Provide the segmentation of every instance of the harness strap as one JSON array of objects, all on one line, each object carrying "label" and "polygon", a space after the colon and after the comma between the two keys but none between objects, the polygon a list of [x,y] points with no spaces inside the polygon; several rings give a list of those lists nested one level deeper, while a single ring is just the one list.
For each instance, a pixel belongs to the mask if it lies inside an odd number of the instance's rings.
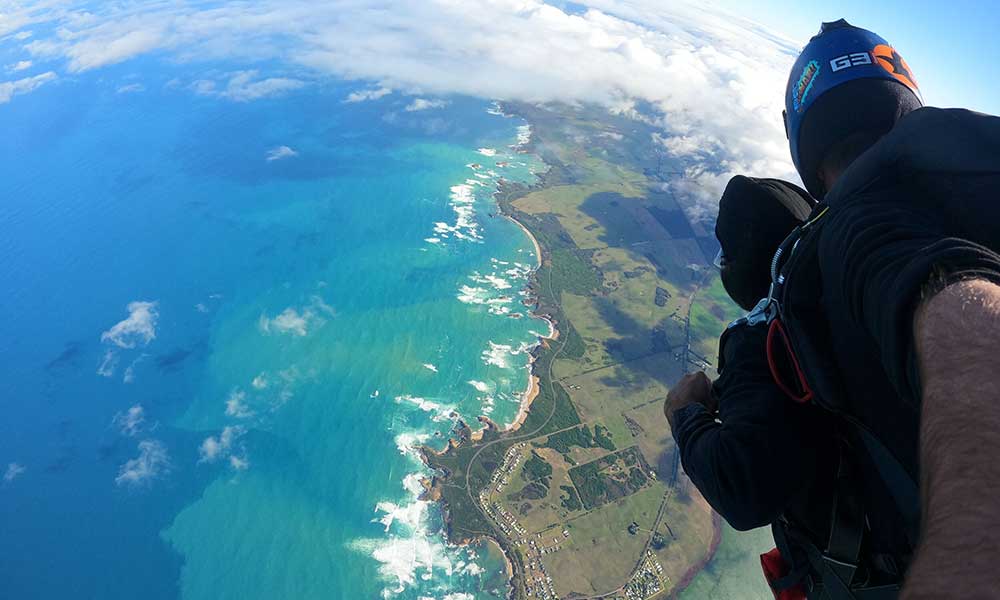
[{"label": "harness strap", "polygon": [[777,581],[769,582],[773,590],[778,593],[792,588],[797,585],[802,585],[807,594],[812,592],[816,585],[813,574],[819,574],[813,565],[813,550],[818,557],[818,550],[792,531],[793,527],[784,517],[780,517],[771,527],[773,536],[780,555],[789,567],[789,574]]},{"label": "harness strap", "polygon": [[848,452],[849,441],[845,437],[841,442],[840,453],[828,539],[825,550],[817,546],[806,532],[783,517],[772,526],[776,545],[791,567],[788,575],[771,583],[776,593],[802,583],[809,596],[826,600],[897,600],[900,589],[899,584],[869,585],[867,570],[860,569],[862,545],[866,530],[864,508],[857,490],[857,480]]},{"label": "harness strap", "polygon": [[917,547],[920,518],[920,503],[918,486],[896,458],[885,445],[863,426],[852,422],[852,429],[857,433],[876,468],[885,486],[891,495],[906,524],[905,534],[912,549]]},{"label": "harness strap", "polygon": [[864,510],[855,490],[856,479],[852,479],[851,470],[842,448],[838,468],[830,531],[827,548],[823,555],[824,568],[833,570],[841,579],[849,584],[853,582],[858,569],[860,552],[864,533]]},{"label": "harness strap", "polygon": [[[803,404],[810,402],[814,397],[814,393],[809,384],[792,347],[785,329],[779,317],[775,317],[770,323],[766,340],[766,352],[768,364],[773,379],[780,389],[793,400],[798,403]],[[798,384],[802,390],[802,394],[792,390],[784,381],[777,364],[777,354],[775,346],[779,335],[783,345],[783,349],[792,364]]]},{"label": "harness strap", "polygon": [[900,588],[897,584],[873,587],[852,589],[833,568],[825,568],[823,573],[824,593],[829,600],[897,600]]}]

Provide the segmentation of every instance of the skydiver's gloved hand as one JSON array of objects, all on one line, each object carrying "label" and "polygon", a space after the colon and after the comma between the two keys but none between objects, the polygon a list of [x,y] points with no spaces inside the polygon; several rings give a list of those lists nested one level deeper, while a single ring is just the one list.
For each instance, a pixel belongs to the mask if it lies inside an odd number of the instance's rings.
[{"label": "skydiver's gloved hand", "polygon": [[713,415],[718,409],[718,402],[712,391],[712,382],[703,371],[686,374],[669,392],[664,405],[664,413],[671,427],[674,427],[674,416],[677,411],[692,404],[701,404]]},{"label": "skydiver's gloved hand", "polygon": [[775,179],[760,179],[737,176],[731,179],[720,201],[719,214],[716,226],[716,236],[722,248],[721,278],[728,295],[745,310],[752,310],[759,300],[767,295],[770,282],[770,263],[775,251],[788,234],[808,216],[816,202],[806,191],[790,183]]}]

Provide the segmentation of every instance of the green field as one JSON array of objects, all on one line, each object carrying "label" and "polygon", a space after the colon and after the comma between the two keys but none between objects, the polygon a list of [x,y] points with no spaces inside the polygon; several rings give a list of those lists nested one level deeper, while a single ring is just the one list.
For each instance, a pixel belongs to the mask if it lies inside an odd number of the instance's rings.
[{"label": "green field", "polygon": [[557,577],[557,588],[563,596],[572,591],[587,594],[609,592],[621,586],[625,580],[621,573],[630,571],[646,542],[645,536],[628,534],[628,525],[634,521],[648,529],[652,526],[664,492],[658,488],[648,488],[618,502],[609,510],[588,513],[567,523],[566,528],[570,535],[562,549],[546,557],[545,561],[551,573],[573,573],[574,577]]},{"label": "green field", "polygon": [[[592,108],[509,105],[533,125],[533,147],[551,168],[533,188],[504,184],[497,198],[501,211],[524,225],[542,246],[542,264],[530,284],[537,312],[552,318],[560,335],[537,350],[534,368],[541,390],[520,430],[505,435],[489,430],[479,443],[466,439],[443,455],[426,454],[427,463],[438,471],[437,488],[449,510],[449,537],[455,542],[487,534],[497,539],[515,564],[514,597],[527,598],[524,577],[544,564],[558,594],[606,594],[623,588],[644,561],[647,547],[653,551],[665,597],[675,592],[678,584],[706,564],[691,586],[715,598],[754,598],[768,589],[746,572],[765,533],[742,536],[720,528],[710,509],[680,469],[676,450],[661,408],[669,388],[687,371],[714,366],[718,338],[726,323],[739,315],[709,264],[717,248],[709,226],[688,220],[682,204],[663,185],[681,169],[664,158],[650,126]],[[501,492],[486,487],[508,448],[526,441],[525,459]],[[489,517],[477,499],[484,489],[486,505],[503,509]],[[709,553],[721,535],[720,551],[713,557]]]}]

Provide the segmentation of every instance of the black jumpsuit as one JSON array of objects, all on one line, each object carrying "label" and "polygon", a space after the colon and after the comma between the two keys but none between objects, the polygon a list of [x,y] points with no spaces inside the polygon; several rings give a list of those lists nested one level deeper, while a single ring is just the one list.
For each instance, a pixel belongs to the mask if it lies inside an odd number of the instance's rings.
[{"label": "black jumpsuit", "polygon": [[[815,303],[829,342],[827,349],[842,387],[844,410],[871,430],[917,481],[920,386],[914,349],[913,318],[921,299],[948,283],[974,277],[1000,283],[1000,180],[1000,118],[959,110],[924,108],[905,116],[888,135],[851,165],[824,200],[830,209],[817,233],[818,289],[796,290],[798,296]],[[804,509],[823,493],[822,472],[831,459],[823,454],[832,431],[825,418],[784,398],[771,381],[763,353],[762,329],[731,336],[723,351],[726,364],[718,384],[721,425],[699,405],[678,411],[674,433],[687,473],[716,510],[738,529],[761,525],[783,511]],[[872,543],[888,552],[908,545],[893,501],[879,484],[877,472],[867,472],[863,491],[872,529]]]}]

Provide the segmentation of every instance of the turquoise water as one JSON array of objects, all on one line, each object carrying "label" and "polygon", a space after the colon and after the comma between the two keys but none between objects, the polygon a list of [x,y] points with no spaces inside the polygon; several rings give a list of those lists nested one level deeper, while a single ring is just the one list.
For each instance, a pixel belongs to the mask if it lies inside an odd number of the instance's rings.
[{"label": "turquoise water", "polygon": [[0,107],[0,179],[2,186],[0,257],[0,409],[0,516],[0,596],[15,598],[490,598],[504,593],[503,563],[483,547],[447,548],[436,507],[417,500],[423,469],[411,447],[418,443],[441,445],[456,418],[488,414],[500,424],[513,421],[527,378],[528,349],[547,328],[520,303],[523,284],[536,259],[531,243],[515,224],[493,215],[492,192],[499,177],[530,182],[542,165],[517,149],[529,133],[521,122],[499,115],[485,102],[452,97],[446,108],[407,113],[408,98],[392,95],[362,104],[342,101],[359,85],[319,83],[284,97],[245,102],[197,96],[166,72],[142,80],[145,92],[116,93],[141,64],[56,83]]}]

